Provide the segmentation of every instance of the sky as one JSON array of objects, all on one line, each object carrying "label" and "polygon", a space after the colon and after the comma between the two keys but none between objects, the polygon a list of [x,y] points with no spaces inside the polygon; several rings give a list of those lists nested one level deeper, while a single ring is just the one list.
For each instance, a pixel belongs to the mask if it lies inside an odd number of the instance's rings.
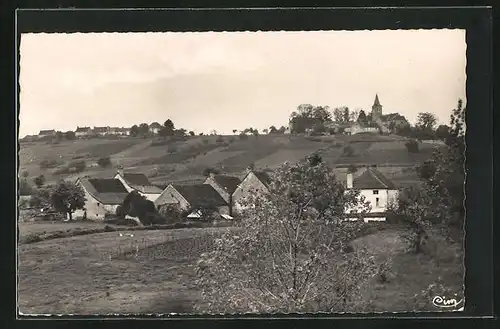
[{"label": "sky", "polygon": [[20,135],[37,134],[41,129],[75,130],[77,126],[110,126],[129,127],[134,124],[160,122],[170,118],[177,128],[202,132],[228,133],[250,127],[260,129],[287,124],[289,116],[301,103],[334,107],[345,106],[370,112],[376,92],[386,113],[398,112],[414,123],[418,112],[433,112],[441,123],[448,123],[450,114],[460,97],[465,103],[466,69],[465,30],[382,30],[375,31],[248,32],[144,33],[126,33],[22,34],[20,43],[19,100]]}]

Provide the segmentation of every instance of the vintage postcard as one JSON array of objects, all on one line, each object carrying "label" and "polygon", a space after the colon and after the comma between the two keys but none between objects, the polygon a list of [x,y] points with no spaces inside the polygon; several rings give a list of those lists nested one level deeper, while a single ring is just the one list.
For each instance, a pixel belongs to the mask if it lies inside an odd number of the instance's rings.
[{"label": "vintage postcard", "polygon": [[123,314],[265,314],[420,312],[461,311],[464,305],[464,181],[466,54],[465,30],[453,29],[413,30],[307,31],[290,32],[26,33],[20,37],[19,95],[18,310],[22,315],[53,314],[92,315]]}]

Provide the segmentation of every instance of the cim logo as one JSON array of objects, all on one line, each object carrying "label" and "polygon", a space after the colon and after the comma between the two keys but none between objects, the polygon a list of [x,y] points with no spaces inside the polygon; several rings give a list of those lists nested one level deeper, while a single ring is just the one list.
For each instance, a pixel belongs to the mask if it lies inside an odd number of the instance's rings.
[{"label": "cim logo", "polygon": [[462,299],[458,300],[454,298],[448,299],[446,297],[442,296],[437,296],[433,298],[432,302],[434,306],[441,308],[454,308],[460,305],[463,301]]}]

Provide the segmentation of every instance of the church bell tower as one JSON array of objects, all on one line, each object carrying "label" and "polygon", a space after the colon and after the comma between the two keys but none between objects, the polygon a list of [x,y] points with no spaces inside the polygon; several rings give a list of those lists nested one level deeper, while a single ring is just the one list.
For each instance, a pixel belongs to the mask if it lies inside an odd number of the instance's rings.
[{"label": "church bell tower", "polygon": [[380,103],[378,96],[378,94],[376,94],[375,98],[374,103],[372,106],[372,120],[380,119],[380,118],[382,115],[382,106]]}]

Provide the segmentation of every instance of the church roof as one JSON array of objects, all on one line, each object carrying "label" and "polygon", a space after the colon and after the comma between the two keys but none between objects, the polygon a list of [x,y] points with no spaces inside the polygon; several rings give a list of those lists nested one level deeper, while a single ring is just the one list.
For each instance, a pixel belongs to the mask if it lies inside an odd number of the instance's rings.
[{"label": "church roof", "polygon": [[381,105],[379,101],[378,94],[376,94],[373,106],[379,106]]}]

